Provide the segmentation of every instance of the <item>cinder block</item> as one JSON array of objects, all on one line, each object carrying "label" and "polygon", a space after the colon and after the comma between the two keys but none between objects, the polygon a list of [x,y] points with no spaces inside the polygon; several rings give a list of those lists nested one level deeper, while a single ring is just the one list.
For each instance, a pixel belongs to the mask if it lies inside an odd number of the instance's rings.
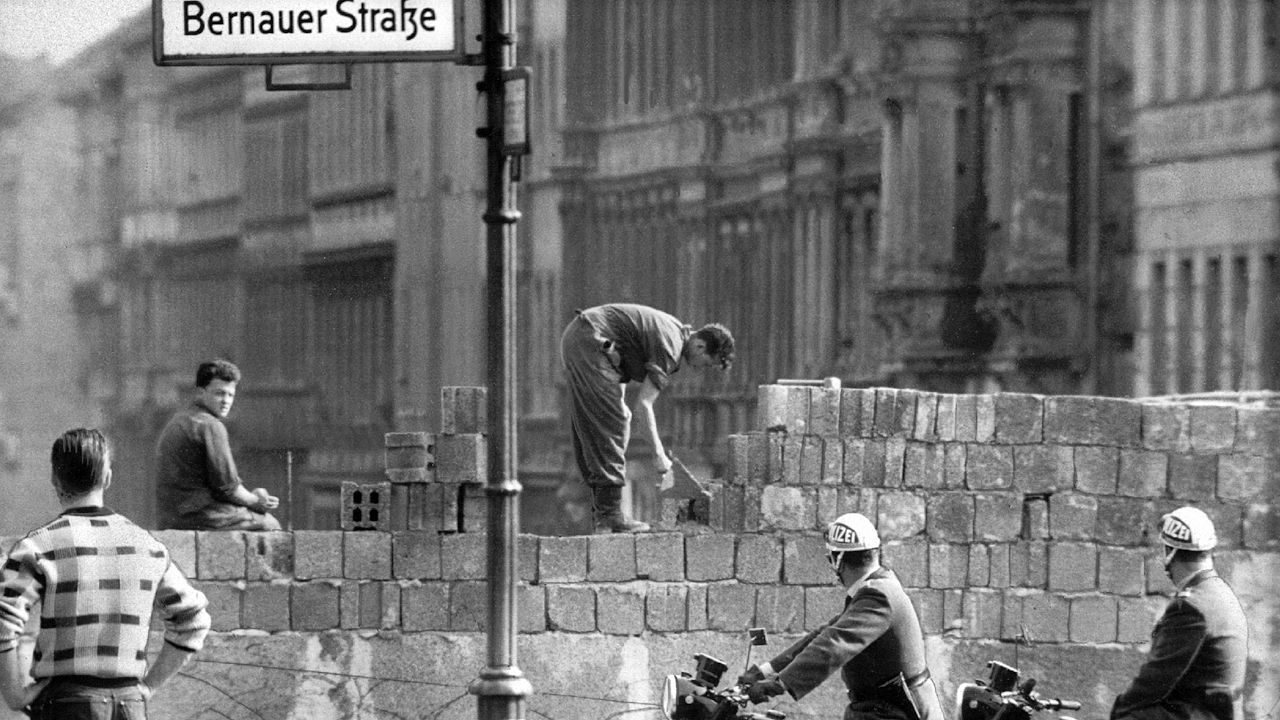
[{"label": "cinder block", "polygon": [[[1213,523],[1218,540],[1216,552],[1221,553],[1241,546],[1244,514],[1244,507],[1236,503],[1207,502],[1199,504],[1200,508],[1205,511]],[[1153,522],[1152,535],[1156,532]]]},{"label": "cinder block", "polygon": [[768,486],[761,490],[760,511],[760,524],[763,529],[780,530],[801,530],[814,528],[817,522],[816,513],[816,495],[813,491],[798,487]]},{"label": "cinder block", "polygon": [[905,445],[904,472],[904,486],[909,488],[916,487],[934,489],[944,487],[944,456],[945,448],[942,444],[910,441]]},{"label": "cinder block", "polygon": [[294,574],[294,549],[292,533],[280,531],[278,532],[254,532],[246,533],[246,579],[251,580],[270,580],[280,578],[292,578]]},{"label": "cinder block", "polygon": [[459,533],[441,536],[441,577],[445,580],[483,580],[487,578],[487,535],[472,533]]},{"label": "cinder block", "polygon": [[532,583],[539,581],[538,569],[539,549],[539,536],[530,534],[520,534],[517,539],[518,576],[520,581]]},{"label": "cinder block", "polygon": [[1149,450],[1169,452],[1189,452],[1191,448],[1191,430],[1190,407],[1182,404],[1150,403],[1142,405],[1142,447]]},{"label": "cinder block", "polygon": [[687,629],[691,631],[706,630],[708,626],[707,597],[707,585],[694,585],[688,587],[687,600]]},{"label": "cinder block", "polygon": [[[427,497],[424,503],[424,510],[428,517],[424,518],[424,530],[429,529],[428,523],[439,522],[439,533],[454,533],[463,531],[461,520],[463,485],[459,483],[447,482],[440,482],[427,487]],[[431,491],[436,488],[439,490],[438,494]],[[438,503],[434,510],[431,503]],[[410,529],[415,529],[411,524]]]},{"label": "cinder block", "polygon": [[965,477],[967,466],[967,445],[960,443],[946,443],[944,447],[943,468],[943,487],[950,489],[965,488]]},{"label": "cinder block", "polygon": [[995,441],[996,433],[996,420],[995,397],[989,394],[975,395],[975,441],[979,443],[990,443]]},{"label": "cinder block", "polygon": [[636,579],[637,569],[635,542],[635,535],[623,534],[595,535],[588,537],[588,582],[626,582]]},{"label": "cinder block", "polygon": [[969,551],[968,570],[968,579],[966,587],[986,587],[990,585],[990,547],[982,544],[972,544],[967,547]]},{"label": "cinder block", "polygon": [[872,428],[863,426],[864,404],[869,403],[871,407],[871,418],[874,419],[874,403],[875,395],[874,391],[863,389],[841,389],[840,426],[840,435],[845,438],[856,438],[863,437]]},{"label": "cinder block", "polygon": [[[774,434],[767,435],[763,433],[747,433],[748,472],[749,484],[758,485],[766,484],[772,481],[770,477],[770,439]],[[781,434],[777,434],[780,444],[786,436]]]},{"label": "cinder block", "polygon": [[891,388],[875,388],[874,423],[871,436],[883,438],[892,436],[897,428],[897,412],[896,407],[898,395],[898,390]]},{"label": "cinder block", "polygon": [[484,533],[488,531],[489,497],[483,485],[466,484],[461,486],[462,491],[459,501],[461,507],[462,527],[458,529],[464,533]]},{"label": "cinder block", "polygon": [[924,533],[926,529],[926,503],[924,497],[915,493],[898,491],[886,491],[880,494],[878,503],[879,515],[875,525],[882,539],[891,539],[900,540]]},{"label": "cinder block", "polygon": [[1116,641],[1118,625],[1118,600],[1114,597],[1103,595],[1089,595],[1070,599],[1069,639],[1073,642],[1082,643],[1111,643]]},{"label": "cinder block", "polygon": [[1074,486],[1074,475],[1073,452],[1071,447],[1050,445],[1014,446],[1014,486],[1025,493],[1051,493]]},{"label": "cinder block", "polygon": [[547,599],[548,629],[552,631],[575,632],[595,632],[597,628],[596,621],[596,591],[590,587],[567,585],[547,585]]},{"label": "cinder block", "polygon": [[541,633],[547,630],[545,587],[538,585],[522,584],[517,587],[519,633]]},{"label": "cinder block", "polygon": [[787,386],[787,399],[786,432],[795,435],[800,435],[808,433],[812,388],[808,386]]},{"label": "cinder block", "polygon": [[484,434],[488,431],[487,410],[487,389],[482,387],[457,387],[447,386],[441,388],[441,434]]},{"label": "cinder block", "polygon": [[964,629],[966,637],[977,639],[997,639],[1001,637],[1002,612],[1004,604],[1002,594],[994,590],[972,589],[965,591],[963,597]]},{"label": "cinder block", "polygon": [[378,581],[360,581],[360,582],[344,584],[344,589],[349,585],[353,585],[357,588],[358,602],[357,627],[364,629],[377,629],[382,627],[384,601],[383,592],[386,583]]},{"label": "cinder block", "polygon": [[934,432],[936,439],[942,442],[952,442],[956,440],[957,409],[957,396],[952,394],[937,394],[936,399],[936,406]]},{"label": "cinder block", "polygon": [[1137,448],[1141,446],[1143,408],[1139,403],[1127,399],[1086,396],[1054,396],[1045,399],[1045,421],[1044,438],[1045,442],[1070,445],[1099,445]]},{"label": "cinder block", "polygon": [[487,444],[484,435],[472,433],[470,434],[442,435],[437,438],[437,481],[447,483],[470,484],[482,484],[487,476]]},{"label": "cinder block", "polygon": [[799,484],[806,485],[820,485],[824,480],[823,439],[812,435],[803,436]]},{"label": "cinder block", "polygon": [[1234,450],[1235,439],[1236,413],[1234,406],[1196,405],[1190,408],[1191,430],[1191,450],[1197,454],[1218,453],[1228,453]]},{"label": "cinder block", "polygon": [[[655,581],[680,581],[685,579],[684,569],[685,565],[684,536],[679,533],[645,533],[638,535],[635,539],[636,571],[638,577]],[[546,543],[551,538],[544,538],[542,542]]]},{"label": "cinder block", "polygon": [[1047,542],[1039,540],[1029,540],[1013,543],[1010,547],[1010,587],[1040,588],[1047,588],[1048,576],[1048,561]]},{"label": "cinder block", "polygon": [[968,567],[969,554],[967,546],[947,544],[930,544],[929,549],[929,587],[937,589],[956,588],[962,588],[967,586],[969,568]]},{"label": "cinder block", "polygon": [[842,460],[842,481],[844,485],[859,486],[865,485],[864,476],[865,454],[868,441],[862,439],[845,437],[842,441],[843,445]]},{"label": "cinder block", "polygon": [[756,588],[755,622],[759,626],[767,628],[772,632],[785,633],[802,631],[804,626],[804,588],[798,586],[762,585]]},{"label": "cinder block", "polygon": [[926,528],[929,539],[935,542],[968,542],[973,540],[974,534],[975,504],[974,495],[962,492],[941,492],[929,495],[926,501]]},{"label": "cinder block", "polygon": [[734,485],[745,485],[751,482],[749,455],[749,436],[742,434],[728,435],[726,442],[727,448],[726,483]]},{"label": "cinder block", "polygon": [[389,527],[392,519],[390,511],[391,487],[389,482],[371,483],[359,483],[344,480],[341,486],[341,527],[344,531],[365,530],[386,531]]},{"label": "cinder block", "polygon": [[979,493],[974,496],[975,508],[974,539],[984,542],[1008,542],[1016,540],[1021,536],[1023,517],[1022,497],[1013,493]]},{"label": "cinder block", "polygon": [[350,579],[373,579],[383,580],[391,578],[391,534],[383,532],[344,532],[343,537],[344,577]]},{"label": "cinder block", "polygon": [[440,536],[435,532],[412,531],[392,533],[392,573],[396,579],[439,579],[442,573]]},{"label": "cinder block", "polygon": [[781,541],[777,536],[763,535],[741,535],[738,540],[736,552],[736,577],[739,582],[748,583],[764,583],[775,584],[780,581],[783,555]]},{"label": "cinder block", "polygon": [[841,484],[843,477],[843,443],[840,437],[828,437],[820,440],[822,451],[822,466],[819,482],[828,485],[836,485]]},{"label": "cinder block", "polygon": [[898,488],[904,484],[906,445],[906,438],[895,437],[885,440],[885,468],[883,482],[883,487]]},{"label": "cinder block", "polygon": [[911,588],[906,591],[919,620],[922,632],[926,635],[937,635],[942,633],[945,627],[944,591],[925,588]]},{"label": "cinder block", "polygon": [[954,588],[938,591],[942,593],[943,605],[943,622],[942,631],[961,630],[964,623],[963,590]]},{"label": "cinder block", "polygon": [[788,387],[779,385],[759,385],[757,389],[756,419],[754,427],[760,431],[785,431],[787,426],[788,398]]},{"label": "cinder block", "polygon": [[1121,643],[1137,644],[1150,642],[1152,628],[1164,610],[1167,600],[1157,597],[1126,598],[1118,598],[1118,618],[1117,641]]},{"label": "cinder block", "polygon": [[1046,540],[1050,538],[1049,526],[1048,495],[1024,496],[1023,505],[1023,537],[1027,539]]},{"label": "cinder block", "polygon": [[959,442],[978,442],[977,421],[977,402],[978,396],[972,395],[956,395],[955,440]]},{"label": "cinder block", "polygon": [[901,438],[913,437],[915,430],[916,410],[920,393],[911,389],[898,389],[894,406],[894,423],[893,436]]},{"label": "cinder block", "polygon": [[749,627],[755,625],[756,590],[754,586],[734,583],[715,584],[708,587],[707,596],[708,618],[709,629],[723,631],[739,631],[745,626]]},{"label": "cinder block", "polygon": [[877,410],[879,402],[879,392],[875,389],[863,389],[859,391],[862,395],[858,436],[864,438],[875,437],[877,432],[876,426]]},{"label": "cinder block", "polygon": [[[184,530],[163,530],[161,531],[151,531],[152,536],[165,546],[169,554],[170,561],[174,563],[183,574],[189,578],[195,578],[197,569],[196,554],[196,535],[194,531]],[[22,538],[0,538],[0,556],[7,556],[13,545]]]},{"label": "cinder block", "polygon": [[917,440],[926,441],[934,441],[938,440],[936,425],[938,410],[938,397],[936,393],[922,392],[916,395],[915,415],[911,437]]},{"label": "cinder block", "polygon": [[1174,454],[1169,457],[1169,469],[1168,486],[1171,497],[1177,500],[1213,500],[1217,487],[1217,456],[1203,456],[1180,454]]},{"label": "cinder block", "polygon": [[319,578],[341,578],[343,574],[343,532],[298,530],[293,532],[294,544],[294,574],[299,581]]},{"label": "cinder block", "polygon": [[1243,524],[1243,547],[1252,550],[1274,550],[1280,547],[1280,505],[1255,503],[1246,506]]},{"label": "cinder block", "polygon": [[841,611],[846,596],[843,588],[828,585],[821,587],[805,587],[805,616],[804,627],[806,631],[817,629],[829,621]]},{"label": "cinder block", "polygon": [[646,624],[649,630],[655,632],[684,632],[687,628],[687,605],[688,587],[681,585],[650,584],[646,586],[647,594],[645,600]]},{"label": "cinder block", "polygon": [[782,442],[783,457],[782,464],[782,472],[780,478],[782,484],[790,486],[798,485],[803,482],[801,471],[803,464],[804,436],[798,435],[788,435]]},{"label": "cinder block", "polygon": [[377,628],[385,630],[398,630],[401,626],[401,617],[400,613],[401,603],[401,585],[397,582],[380,582],[381,614]]},{"label": "cinder block", "polygon": [[1013,451],[1011,447],[973,444],[967,447],[966,470],[966,486],[972,490],[982,490],[1005,489],[1013,487],[1014,467]]},{"label": "cinder block", "polygon": [[1093,544],[1076,542],[1055,542],[1049,546],[1049,589],[1057,591],[1089,591],[1097,588],[1097,549]]},{"label": "cinder block", "polygon": [[990,576],[989,585],[993,588],[1007,588],[1011,586],[1010,565],[1011,545],[1007,543],[990,545]]},{"label": "cinder block", "polygon": [[929,555],[929,545],[923,537],[909,540],[893,540],[883,541],[882,562],[887,566],[893,569],[905,587],[923,588],[928,587],[929,579],[928,559]]},{"label": "cinder block", "polygon": [[211,630],[215,632],[228,632],[241,629],[241,606],[244,582],[214,582],[200,581],[193,583],[206,597],[208,603],[206,609],[211,617]]},{"label": "cinder block", "polygon": [[203,580],[222,580],[243,579],[246,575],[246,554],[245,533],[240,531],[196,531],[197,578]]},{"label": "cinder block", "polygon": [[[760,481],[753,484],[757,487],[766,484],[774,484],[782,482],[786,471],[784,460],[784,447],[788,436],[782,433],[767,433],[760,444],[761,457],[763,461],[760,472]],[[757,440],[752,439],[751,444],[751,452],[756,453]],[[753,465],[752,472],[756,470]]]},{"label": "cinder block", "polygon": [[452,583],[450,591],[450,610],[449,627],[450,631],[473,632],[484,632],[487,626],[488,613],[487,590],[487,582],[477,581],[457,581]]},{"label": "cinder block", "polygon": [[445,631],[449,629],[450,583],[434,581],[418,584],[408,584],[403,587],[401,593],[402,630],[406,632],[437,631]]},{"label": "cinder block", "polygon": [[840,433],[841,405],[841,389],[837,388],[818,387],[811,389],[810,423],[808,430],[808,434],[825,438],[838,438]]},{"label": "cinder block", "polygon": [[731,579],[734,575],[735,536],[722,534],[707,534],[703,535],[690,535],[685,538],[686,576],[690,581],[701,582]]},{"label": "cinder block", "polygon": [[1147,498],[1164,496],[1167,486],[1169,456],[1163,452],[1122,449],[1120,455],[1118,486],[1117,493],[1126,496]]},{"label": "cinder block", "polygon": [[1266,458],[1258,456],[1245,455],[1238,453],[1229,453],[1218,456],[1217,479],[1217,495],[1220,499],[1244,502],[1250,502],[1275,497],[1267,491],[1273,490],[1271,483],[1267,482]]},{"label": "cinder block", "polygon": [[1270,408],[1237,407],[1235,447],[1236,451],[1253,455],[1273,456],[1280,452],[1280,409]]},{"label": "cinder block", "polygon": [[882,438],[876,438],[865,442],[862,449],[863,460],[862,487],[885,487],[886,440]]},{"label": "cinder block", "polygon": [[1099,499],[1095,497],[1071,492],[1053,494],[1049,500],[1050,534],[1054,540],[1092,540],[1096,538],[1096,528],[1098,513]]},{"label": "cinder block", "polygon": [[787,537],[783,538],[783,567],[782,571],[783,583],[789,585],[824,585],[832,582],[832,571],[828,561],[826,547],[821,537],[813,535]]},{"label": "cinder block", "polygon": [[1131,546],[1145,545],[1146,541],[1146,533],[1151,524],[1153,512],[1149,501],[1134,498],[1116,497],[1098,497],[1095,531],[1096,542],[1112,545]]},{"label": "cinder block", "polygon": [[395,483],[433,482],[435,478],[436,455],[435,457],[436,441],[434,434],[422,432],[397,432],[384,435],[384,462],[388,480]]},{"label": "cinder block", "polygon": [[1074,487],[1082,492],[1111,495],[1117,492],[1118,483],[1120,450],[1114,447],[1090,446],[1076,446],[1074,450]]},{"label": "cinder block", "polygon": [[1099,580],[1099,588],[1102,592],[1121,596],[1139,596],[1145,593],[1146,586],[1145,577],[1145,558],[1150,551],[1146,549],[1120,548],[1100,546],[1098,550]]},{"label": "cinder block", "polygon": [[243,627],[271,632],[290,630],[289,608],[290,584],[286,582],[261,583],[256,582],[247,584],[242,596],[242,611]]},{"label": "cinder block", "polygon": [[1070,603],[1066,598],[1050,593],[1032,593],[1022,597],[1022,615],[1029,641],[1034,643],[1043,642],[1061,643],[1069,640],[1069,631]]},{"label": "cinder block", "polygon": [[293,630],[304,631],[315,631],[336,629],[340,627],[340,581],[318,580],[291,585],[290,610]]}]

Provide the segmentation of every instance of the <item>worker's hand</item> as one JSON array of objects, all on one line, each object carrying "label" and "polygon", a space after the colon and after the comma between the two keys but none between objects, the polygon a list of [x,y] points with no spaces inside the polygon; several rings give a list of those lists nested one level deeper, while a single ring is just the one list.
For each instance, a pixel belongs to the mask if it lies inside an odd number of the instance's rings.
[{"label": "worker's hand", "polygon": [[18,598],[0,598],[0,637],[12,637],[22,635],[29,617],[29,611],[18,604]]},{"label": "worker's hand", "polygon": [[772,679],[756,681],[748,687],[747,694],[750,701],[755,704],[767,702],[771,698],[785,693],[785,688],[779,679],[774,678]]},{"label": "worker's hand", "polygon": [[268,510],[274,509],[279,506],[279,498],[270,494],[265,488],[258,488],[252,491],[259,499],[258,507],[264,512]]},{"label": "worker's hand", "polygon": [[664,450],[659,449],[656,453],[656,464],[659,476],[664,476],[669,474],[673,471],[674,464],[668,455]]},{"label": "worker's hand", "polygon": [[742,686],[749,686],[757,682],[765,679],[764,673],[757,664],[753,664],[737,679],[737,685]]}]

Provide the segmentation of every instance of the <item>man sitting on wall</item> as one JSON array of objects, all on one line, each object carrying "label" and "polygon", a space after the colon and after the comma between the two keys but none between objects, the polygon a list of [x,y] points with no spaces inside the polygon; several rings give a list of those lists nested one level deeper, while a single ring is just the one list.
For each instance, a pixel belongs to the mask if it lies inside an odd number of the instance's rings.
[{"label": "man sitting on wall", "polygon": [[200,364],[196,376],[197,393],[193,403],[177,412],[164,427],[157,443],[156,456],[158,472],[159,524],[161,529],[224,530],[280,530],[282,525],[268,511],[277,507],[280,501],[263,487],[250,491],[245,488],[237,472],[223,419],[228,416],[233,403],[241,371],[227,360],[215,360]]}]

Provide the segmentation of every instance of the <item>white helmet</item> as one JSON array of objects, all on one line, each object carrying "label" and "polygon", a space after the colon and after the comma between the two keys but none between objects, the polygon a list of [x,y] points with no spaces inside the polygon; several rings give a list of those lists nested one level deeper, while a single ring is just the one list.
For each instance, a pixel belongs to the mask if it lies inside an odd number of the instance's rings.
[{"label": "white helmet", "polygon": [[1195,551],[1207,551],[1213,549],[1217,543],[1216,531],[1212,522],[1205,512],[1195,507],[1185,506],[1162,516],[1160,534],[1161,540],[1168,548]]},{"label": "white helmet", "polygon": [[879,548],[881,543],[877,530],[871,522],[864,515],[857,513],[847,513],[839,517],[828,525],[824,533],[824,539],[828,550],[833,553],[851,551],[858,551]]}]

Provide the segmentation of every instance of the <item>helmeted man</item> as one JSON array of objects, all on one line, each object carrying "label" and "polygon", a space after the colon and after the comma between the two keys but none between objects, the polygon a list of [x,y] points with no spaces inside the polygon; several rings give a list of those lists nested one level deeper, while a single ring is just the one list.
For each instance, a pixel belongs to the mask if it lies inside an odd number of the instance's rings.
[{"label": "helmeted man", "polygon": [[813,631],[767,663],[752,667],[740,679],[752,702],[759,703],[784,692],[799,700],[819,686],[833,673],[839,670],[847,687],[850,702],[844,713],[844,720],[943,720],[940,703],[926,664],[923,636],[914,607],[894,573],[880,564],[880,538],[874,525],[862,514],[848,512],[829,524],[824,535],[829,561],[847,592],[843,611],[821,627]]},{"label": "helmeted man", "polygon": [[1149,655],[1129,687],[1116,698],[1111,713],[1112,720],[1243,720],[1242,696],[1247,657],[1247,623],[1242,607],[1229,585],[1215,572],[1211,552],[1218,542],[1213,523],[1203,511],[1187,506],[1162,516],[1160,534],[1164,549],[1164,567],[1178,591],[1153,629]]}]

